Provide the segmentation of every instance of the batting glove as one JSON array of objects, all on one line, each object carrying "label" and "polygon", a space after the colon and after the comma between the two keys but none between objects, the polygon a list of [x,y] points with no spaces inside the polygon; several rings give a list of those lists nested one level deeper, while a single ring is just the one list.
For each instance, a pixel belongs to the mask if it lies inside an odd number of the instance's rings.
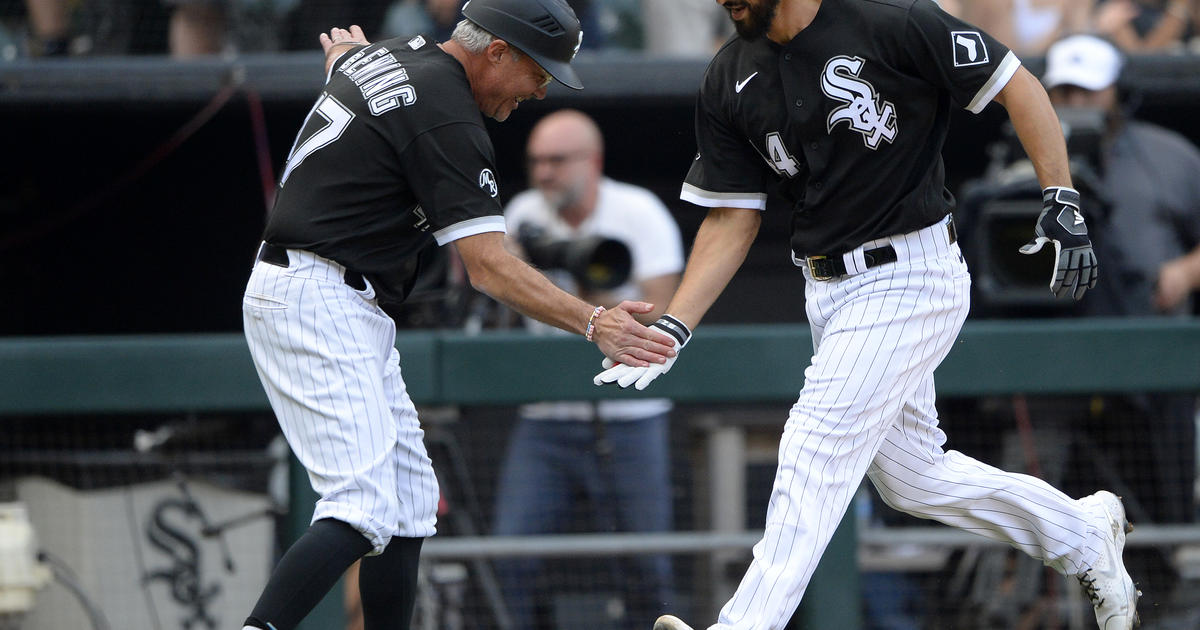
[{"label": "batting glove", "polygon": [[1098,264],[1087,231],[1087,227],[1080,211],[1080,196],[1076,190],[1064,187],[1049,187],[1043,191],[1044,205],[1035,228],[1035,238],[1019,249],[1022,254],[1038,253],[1046,242],[1054,243],[1055,251],[1055,267],[1050,284],[1051,291],[1059,298],[1072,293],[1074,300],[1079,300],[1087,290],[1095,286],[1098,275]]},{"label": "batting glove", "polygon": [[658,329],[674,339],[675,356],[668,358],[663,364],[652,364],[647,367],[634,367],[614,362],[606,357],[601,364],[605,369],[594,377],[593,381],[596,386],[615,383],[622,388],[628,388],[632,383],[638,391],[644,390],[656,377],[669,371],[678,357],[678,353],[690,339],[691,333],[687,326],[671,315],[665,314],[649,327]]}]

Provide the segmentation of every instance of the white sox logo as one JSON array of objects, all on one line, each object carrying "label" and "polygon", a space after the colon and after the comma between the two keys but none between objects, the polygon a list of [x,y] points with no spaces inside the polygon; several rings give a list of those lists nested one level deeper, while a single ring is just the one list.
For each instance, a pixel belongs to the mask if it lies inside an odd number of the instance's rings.
[{"label": "white sox logo", "polygon": [[951,33],[955,67],[975,66],[989,63],[989,56],[986,44],[979,32],[973,31],[955,31]]},{"label": "white sox logo", "polygon": [[878,149],[882,139],[892,143],[897,134],[895,109],[892,103],[881,100],[872,84],[858,77],[866,60],[858,57],[838,56],[829,60],[825,66],[821,81],[822,90],[828,97],[848,104],[831,112],[827,121],[827,129],[830,134],[838,123],[846,122],[851,129],[860,133],[867,147],[873,150]]}]

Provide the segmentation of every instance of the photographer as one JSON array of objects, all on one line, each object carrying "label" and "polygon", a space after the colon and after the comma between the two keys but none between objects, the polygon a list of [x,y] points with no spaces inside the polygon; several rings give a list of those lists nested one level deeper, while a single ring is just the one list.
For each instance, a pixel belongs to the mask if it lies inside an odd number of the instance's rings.
[{"label": "photographer", "polygon": [[[644,316],[644,323],[656,320],[678,284],[684,261],[679,229],[663,203],[650,191],[603,177],[603,136],[594,121],[579,111],[563,110],[546,115],[532,130],[527,146],[527,170],[533,188],[516,196],[504,211],[511,244],[517,247],[559,287],[603,305],[634,297],[655,304],[655,311]],[[495,508],[494,533],[498,535],[546,534],[567,531],[666,531],[672,528],[672,496],[669,477],[668,416],[672,403],[663,399],[544,402],[522,406],[501,470]],[[624,572],[622,583],[608,586],[625,590],[625,608],[632,619],[654,618],[671,599],[671,568],[669,556],[639,556],[633,573]],[[537,629],[534,592],[541,566],[536,559],[514,558],[496,561],[497,572],[516,628]],[[558,256],[544,250],[592,250],[587,238],[603,236],[626,245],[629,279],[611,287],[621,274],[620,263],[581,265],[561,258],[587,258],[569,253]],[[577,510],[572,498],[586,495],[594,522],[582,526],[567,521]],[[530,319],[526,324],[537,332],[547,329]]]}]

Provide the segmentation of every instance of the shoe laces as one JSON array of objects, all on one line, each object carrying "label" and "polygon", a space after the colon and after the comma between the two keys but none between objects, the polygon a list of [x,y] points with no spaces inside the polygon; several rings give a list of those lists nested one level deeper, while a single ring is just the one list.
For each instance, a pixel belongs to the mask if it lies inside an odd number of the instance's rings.
[{"label": "shoe laces", "polygon": [[1098,607],[1104,603],[1104,599],[1101,596],[1096,586],[1096,578],[1092,576],[1092,569],[1088,568],[1084,573],[1076,577],[1085,590],[1085,594],[1089,597],[1093,605]]}]

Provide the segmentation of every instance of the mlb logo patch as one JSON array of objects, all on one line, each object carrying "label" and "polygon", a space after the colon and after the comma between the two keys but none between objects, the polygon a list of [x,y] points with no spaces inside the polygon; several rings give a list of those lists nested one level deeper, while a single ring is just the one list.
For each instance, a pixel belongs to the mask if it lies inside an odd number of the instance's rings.
[{"label": "mlb logo patch", "polygon": [[974,66],[989,63],[989,57],[986,45],[980,33],[976,31],[953,31],[951,35],[955,67]]}]

